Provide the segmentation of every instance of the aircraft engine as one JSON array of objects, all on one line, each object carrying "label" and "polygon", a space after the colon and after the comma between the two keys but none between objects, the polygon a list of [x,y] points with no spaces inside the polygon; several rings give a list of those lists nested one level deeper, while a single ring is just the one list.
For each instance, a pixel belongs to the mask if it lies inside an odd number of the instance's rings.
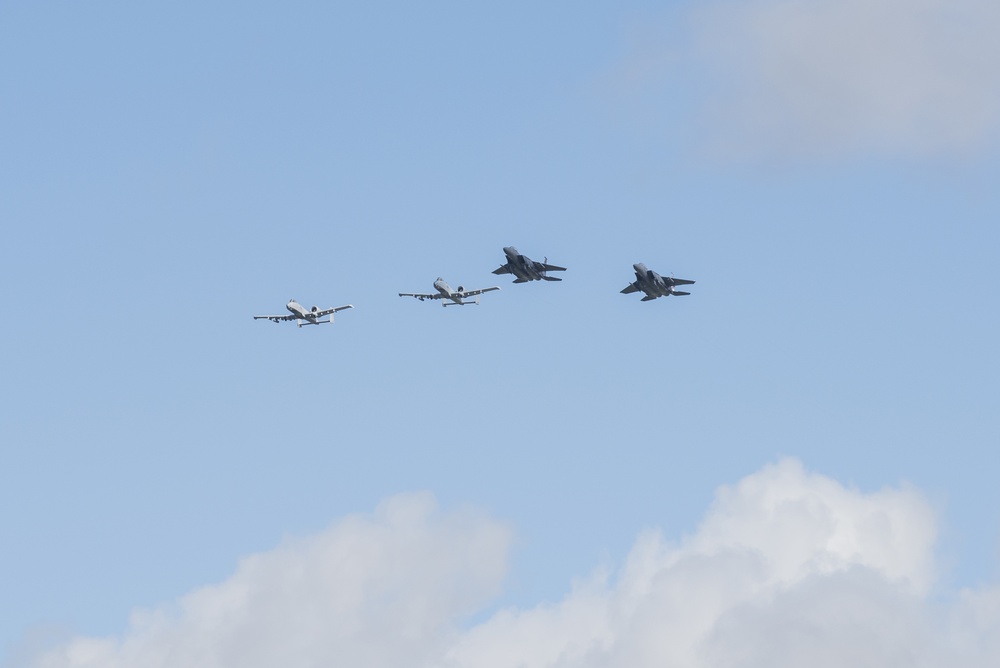
[{"label": "aircraft engine", "polygon": [[311,312],[315,313],[319,311],[319,310],[317,306],[313,306],[311,310]]},{"label": "aircraft engine", "polygon": [[459,285],[457,289],[457,292],[464,292],[464,287],[460,285]]}]

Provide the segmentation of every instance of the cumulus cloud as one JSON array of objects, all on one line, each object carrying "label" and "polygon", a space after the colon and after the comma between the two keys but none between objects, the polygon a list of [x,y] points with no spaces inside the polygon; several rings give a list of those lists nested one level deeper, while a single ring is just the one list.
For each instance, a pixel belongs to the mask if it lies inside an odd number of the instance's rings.
[{"label": "cumulus cloud", "polygon": [[[465,635],[452,652],[456,666],[539,668],[543,666],[716,666],[743,665],[753,647],[743,642],[749,622],[759,623],[763,611],[773,614],[788,604],[785,593],[807,590],[813,583],[874,581],[907,603],[922,600],[933,578],[934,514],[916,490],[890,489],[867,495],[844,487],[829,478],[805,472],[799,462],[787,459],[720,491],[697,533],[675,545],[667,542],[658,531],[639,537],[615,583],[600,575],[555,607],[523,611],[506,611]],[[864,610],[861,601],[830,612],[831,619],[848,619]],[[762,641],[766,650],[785,636],[776,624]],[[879,635],[879,628],[860,623],[865,631]],[[818,594],[801,603],[822,601]],[[815,627],[822,636],[823,624]]]},{"label": "cumulus cloud", "polygon": [[455,624],[497,594],[505,571],[511,531],[501,523],[474,512],[439,513],[430,494],[396,496],[384,502],[371,516],[348,517],[321,533],[242,560],[232,577],[220,584],[193,591],[171,606],[133,614],[128,631],[120,638],[79,638],[30,664],[37,667],[150,668],[242,668],[285,666],[423,666],[440,654],[456,633]]},{"label": "cumulus cloud", "polygon": [[[663,65],[671,82],[691,75],[680,68],[696,68],[704,81],[700,88],[697,127],[704,145],[722,157],[835,157],[860,154],[899,155],[973,154],[995,143],[1000,125],[1000,44],[995,36],[1000,28],[1000,4],[991,0],[711,0],[683,16],[673,13],[668,22],[675,28],[682,23],[683,41],[674,33],[663,39],[658,51],[673,57],[654,57],[648,39],[632,60]],[[647,76],[652,85],[663,85],[665,80]]]},{"label": "cumulus cloud", "polygon": [[599,570],[577,583],[561,602],[502,610],[478,625],[462,627],[464,616],[485,604],[503,582],[511,536],[506,526],[478,513],[440,513],[428,495],[402,496],[387,501],[373,515],[348,518],[320,534],[244,560],[229,581],[187,595],[172,607],[136,614],[122,638],[80,638],[43,655],[29,665],[39,668],[143,666],[170,667],[320,666],[341,665],[460,668],[583,668],[669,666],[699,668],[820,666],[992,667],[1000,653],[1000,587],[961,592],[950,599],[934,598],[936,518],[920,492],[904,486],[866,494],[805,470],[797,460],[783,460],[721,490],[695,533],[673,542],[654,529],[640,535],[618,571]]}]

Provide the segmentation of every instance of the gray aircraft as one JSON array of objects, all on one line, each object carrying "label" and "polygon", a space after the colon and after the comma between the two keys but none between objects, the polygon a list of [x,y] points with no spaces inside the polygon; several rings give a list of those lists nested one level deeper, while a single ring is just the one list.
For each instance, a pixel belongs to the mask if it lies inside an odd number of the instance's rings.
[{"label": "gray aircraft", "polygon": [[[443,301],[441,306],[478,304],[479,300],[478,295],[491,291],[500,290],[500,288],[496,286],[483,289],[470,290],[466,291],[463,286],[458,286],[457,290],[452,290],[450,286],[439,276],[434,283],[434,287],[439,292],[432,294],[408,293],[399,293],[399,296],[411,296],[423,301],[427,299],[434,300],[440,299],[449,301]],[[476,297],[475,301],[464,301],[468,298],[474,296]]]},{"label": "gray aircraft", "polygon": [[662,276],[656,272],[648,269],[643,263],[637,263],[633,265],[637,280],[621,290],[621,294],[629,294],[641,291],[646,294],[641,301],[650,301],[662,296],[674,295],[679,296],[689,295],[689,292],[674,290],[675,286],[692,284],[696,281]]},{"label": "gray aircraft", "polygon": [[[339,311],[353,308],[352,304],[321,310],[315,306],[308,310],[300,304],[295,299],[291,299],[286,306],[291,315],[257,315],[253,316],[255,320],[260,319],[267,319],[276,323],[284,321],[296,321],[300,328],[304,325],[315,325],[333,323],[333,314]],[[326,320],[319,320],[326,316],[330,317]]]},{"label": "gray aircraft", "polygon": [[548,264],[546,257],[544,262],[539,263],[519,253],[515,247],[511,246],[502,248],[507,258],[508,262],[491,273],[499,275],[508,273],[517,276],[513,283],[523,283],[536,280],[561,281],[561,278],[547,276],[546,271],[565,271],[565,268]]}]

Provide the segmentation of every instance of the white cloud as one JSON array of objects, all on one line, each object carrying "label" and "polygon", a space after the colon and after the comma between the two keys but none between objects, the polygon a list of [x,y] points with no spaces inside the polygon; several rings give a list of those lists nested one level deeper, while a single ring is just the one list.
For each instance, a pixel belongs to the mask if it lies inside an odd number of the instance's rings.
[{"label": "white cloud", "polygon": [[668,21],[674,31],[681,22],[686,39],[663,44],[659,51],[675,56],[652,58],[649,43],[632,60],[665,65],[673,78],[692,76],[680,68],[697,68],[705,78],[700,90],[698,131],[703,144],[722,157],[834,157],[859,154],[900,155],[973,154],[995,143],[1000,125],[1000,4],[993,0],[717,0],[701,4],[685,17],[673,13]]},{"label": "white cloud", "polygon": [[44,656],[33,665],[40,667],[149,668],[315,666],[420,666],[441,653],[456,631],[455,624],[497,594],[504,574],[511,533],[506,526],[471,511],[439,515],[429,494],[396,496],[383,503],[372,516],[349,517],[316,536],[287,543],[271,551],[242,559],[234,575],[221,584],[194,591],[170,607],[133,614],[129,629],[121,639],[80,638]]},{"label": "white cloud", "polygon": [[503,524],[472,512],[440,514],[427,495],[395,497],[370,516],[348,518],[318,535],[245,559],[230,580],[185,596],[175,606],[134,615],[130,629],[119,639],[79,638],[29,664],[37,668],[145,666],[164,668],[196,666],[434,666],[442,668],[581,668],[671,666],[698,668],[813,666],[987,667],[1000,655],[1000,588],[961,592],[948,602],[933,599],[935,515],[921,493],[905,486],[866,494],[805,470],[797,460],[784,460],[721,490],[695,534],[672,543],[655,530],[641,534],[618,573],[599,571],[579,582],[561,602],[524,609],[505,609],[470,629],[460,628],[465,615],[484,605],[503,580],[511,534]]},{"label": "white cloud", "polygon": [[[732,666],[726,647],[739,646],[748,626],[741,621],[760,622],[764,613],[777,614],[788,605],[786,594],[815,588],[815,582],[874,581],[909,604],[926,593],[933,577],[934,514],[916,490],[890,489],[867,495],[846,488],[826,477],[807,474],[796,460],[785,460],[720,491],[697,533],[674,546],[657,533],[651,532],[639,538],[614,585],[600,576],[553,608],[505,612],[467,634],[451,652],[456,665],[488,668],[506,666],[652,666]],[[829,613],[832,621],[859,612],[846,605]],[[763,640],[765,650],[783,637],[779,627]],[[878,633],[878,629],[861,624],[862,630]],[[822,603],[814,596],[800,603]],[[739,664],[748,653],[738,651]]]}]

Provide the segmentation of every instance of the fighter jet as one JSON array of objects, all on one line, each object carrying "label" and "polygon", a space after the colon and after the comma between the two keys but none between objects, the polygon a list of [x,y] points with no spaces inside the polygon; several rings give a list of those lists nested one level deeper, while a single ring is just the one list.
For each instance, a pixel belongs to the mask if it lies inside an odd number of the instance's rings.
[{"label": "fighter jet", "polygon": [[508,262],[491,273],[499,275],[508,273],[517,276],[513,283],[523,283],[536,280],[560,281],[563,279],[546,275],[547,271],[565,271],[565,268],[547,264],[547,258],[541,263],[532,260],[526,256],[518,253],[516,247],[511,246],[502,248],[507,258]]},{"label": "fighter jet", "polygon": [[[442,299],[451,301],[443,301],[441,306],[478,304],[479,300],[478,295],[491,291],[500,290],[500,288],[495,286],[483,289],[471,290],[466,291],[463,286],[458,286],[457,290],[452,290],[450,286],[439,276],[434,283],[434,287],[438,292],[434,294],[404,293],[399,293],[399,297],[408,296],[414,297],[422,301],[429,299],[433,300]],[[476,301],[465,301],[465,299],[476,295]]]},{"label": "fighter jet", "polygon": [[689,292],[674,290],[675,286],[695,283],[695,281],[670,277],[663,277],[656,272],[648,269],[643,263],[637,263],[633,265],[637,280],[621,290],[621,294],[629,294],[641,291],[647,295],[640,301],[650,301],[662,296],[674,295],[679,296],[689,295]]},{"label": "fighter jet", "polygon": [[[291,312],[291,315],[257,315],[253,316],[255,320],[260,319],[267,319],[276,323],[284,321],[296,321],[300,328],[304,325],[315,325],[333,323],[333,314],[338,311],[354,308],[351,304],[322,310],[315,306],[308,310],[300,304],[295,299],[291,299],[286,306],[287,310]],[[328,320],[320,320],[321,317],[329,316]]]},{"label": "fighter jet", "polygon": [[[483,288],[480,290],[467,290],[460,285],[457,290],[452,290],[450,285],[444,282],[444,279],[439,276],[434,283],[434,288],[438,292],[434,294],[423,294],[411,292],[400,292],[399,297],[415,297],[421,301],[428,299],[446,299],[452,301],[447,301],[441,302],[441,306],[465,306],[479,303],[479,296],[485,292],[490,292],[501,289],[495,286],[491,288]],[[475,297],[476,301],[464,301],[468,297]]]}]

